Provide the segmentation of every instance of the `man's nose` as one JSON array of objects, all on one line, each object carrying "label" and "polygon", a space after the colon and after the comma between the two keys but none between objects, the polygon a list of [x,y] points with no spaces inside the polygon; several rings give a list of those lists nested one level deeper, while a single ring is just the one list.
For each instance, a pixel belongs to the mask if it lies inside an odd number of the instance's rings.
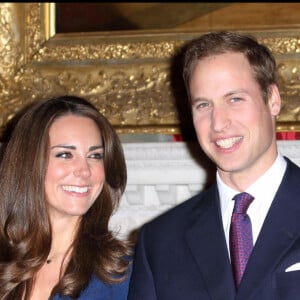
[{"label": "man's nose", "polygon": [[231,122],[230,119],[228,112],[227,112],[225,107],[221,106],[216,106],[212,109],[211,118],[211,122],[213,130],[217,132],[221,132],[229,126]]}]

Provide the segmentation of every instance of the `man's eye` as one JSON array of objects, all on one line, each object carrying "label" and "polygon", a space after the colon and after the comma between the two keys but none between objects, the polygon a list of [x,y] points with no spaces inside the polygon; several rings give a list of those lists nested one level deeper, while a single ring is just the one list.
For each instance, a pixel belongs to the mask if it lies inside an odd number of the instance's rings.
[{"label": "man's eye", "polygon": [[61,153],[57,153],[55,156],[55,157],[62,158],[71,158],[72,156],[73,155],[69,152],[59,152]]},{"label": "man's eye", "polygon": [[239,102],[243,100],[242,98],[238,97],[233,97],[235,98],[231,98],[231,102]]},{"label": "man's eye", "polygon": [[209,103],[207,102],[200,102],[195,105],[196,109],[200,109],[201,110],[205,109],[209,107]]}]

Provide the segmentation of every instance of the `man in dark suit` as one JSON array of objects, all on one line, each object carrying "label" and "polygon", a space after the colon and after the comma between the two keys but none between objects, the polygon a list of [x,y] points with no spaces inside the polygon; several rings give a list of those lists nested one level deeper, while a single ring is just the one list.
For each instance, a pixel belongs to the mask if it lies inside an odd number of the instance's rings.
[{"label": "man in dark suit", "polygon": [[[128,300],[280,300],[300,299],[300,168],[278,152],[276,141],[276,116],[280,113],[281,99],[277,84],[275,59],[269,50],[252,37],[232,32],[213,32],[191,41],[186,48],[183,73],[190,101],[194,125],[199,143],[206,154],[216,165],[216,183],[207,189],[142,227],[138,239]],[[252,202],[247,203],[248,210],[236,213],[235,194],[248,195]],[[239,231],[245,225],[234,226],[234,214],[241,214],[243,224],[247,221],[247,237]],[[241,236],[237,241],[232,234],[235,229]],[[242,249],[245,244],[248,255]],[[240,255],[238,263],[234,258]]]}]

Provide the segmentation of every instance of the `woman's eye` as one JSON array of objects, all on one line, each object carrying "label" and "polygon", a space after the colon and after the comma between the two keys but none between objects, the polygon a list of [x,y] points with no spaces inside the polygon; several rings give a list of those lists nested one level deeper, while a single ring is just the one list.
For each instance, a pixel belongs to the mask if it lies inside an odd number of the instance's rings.
[{"label": "woman's eye", "polygon": [[89,156],[89,157],[95,159],[99,160],[103,159],[103,153],[94,153],[90,155]]},{"label": "woman's eye", "polygon": [[71,158],[72,156],[73,155],[69,152],[59,152],[61,153],[57,153],[55,156],[55,157],[62,158]]}]

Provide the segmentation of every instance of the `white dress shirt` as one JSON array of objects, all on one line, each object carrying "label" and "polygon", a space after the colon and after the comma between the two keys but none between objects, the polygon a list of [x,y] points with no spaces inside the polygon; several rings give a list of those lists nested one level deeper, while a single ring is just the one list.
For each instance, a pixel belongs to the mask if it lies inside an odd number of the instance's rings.
[{"label": "white dress shirt", "polygon": [[[245,191],[253,196],[254,198],[247,211],[251,221],[252,227],[253,241],[254,245],[256,241],[266,216],[283,177],[286,169],[287,162],[279,153],[277,158],[271,167]],[[233,189],[224,183],[217,172],[217,176],[216,176],[220,199],[221,212],[227,245],[228,250],[229,252],[229,236],[231,217],[234,206],[233,196],[241,192]]]}]

